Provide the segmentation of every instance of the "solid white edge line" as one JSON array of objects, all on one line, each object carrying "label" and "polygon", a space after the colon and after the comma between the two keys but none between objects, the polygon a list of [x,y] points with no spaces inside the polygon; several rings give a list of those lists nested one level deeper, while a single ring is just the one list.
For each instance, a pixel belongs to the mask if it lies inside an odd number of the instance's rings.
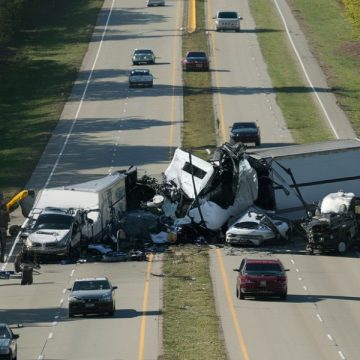
[{"label": "solid white edge line", "polygon": [[337,140],[338,138],[339,140],[339,136],[325,108],[325,107],[313,85],[309,77],[296,47],[293,41],[285,19],[277,2],[277,0],[273,0],[275,4],[283,23],[288,37],[291,44],[305,76],[320,105],[321,108]]}]

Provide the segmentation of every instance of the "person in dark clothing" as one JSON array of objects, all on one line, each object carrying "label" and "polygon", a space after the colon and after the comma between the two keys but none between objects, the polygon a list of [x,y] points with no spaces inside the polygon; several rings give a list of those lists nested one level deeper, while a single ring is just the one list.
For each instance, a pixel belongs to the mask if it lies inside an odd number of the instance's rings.
[{"label": "person in dark clothing", "polygon": [[7,235],[8,225],[10,221],[10,216],[5,203],[1,203],[3,204],[0,204],[0,247],[1,245],[0,254],[0,262],[4,262],[5,257],[6,241]]}]

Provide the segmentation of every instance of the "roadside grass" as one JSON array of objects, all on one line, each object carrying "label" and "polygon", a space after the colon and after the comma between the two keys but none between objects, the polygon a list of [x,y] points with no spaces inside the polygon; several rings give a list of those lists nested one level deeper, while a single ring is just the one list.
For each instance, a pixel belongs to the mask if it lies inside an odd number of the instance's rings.
[{"label": "roadside grass", "polygon": [[360,134],[360,39],[353,30],[351,25],[345,16],[343,6],[340,1],[324,0],[318,0],[314,1],[304,0],[288,0],[288,2],[295,13],[300,24],[305,31],[315,54],[319,60],[328,78],[329,85],[333,89],[339,104],[351,121],[354,129],[359,137]]},{"label": "roadside grass", "polygon": [[[7,49],[2,49],[4,56],[0,55],[0,78],[1,82],[0,93],[0,188],[8,199],[14,193],[25,186],[33,171],[57,123],[71,90],[73,82],[76,78],[84,55],[88,47],[99,10],[100,10],[104,0],[63,0],[55,2],[48,2],[40,17],[33,20],[33,28],[22,31]],[[8,53],[12,54],[9,59]]]},{"label": "roadside grass", "polygon": [[220,339],[220,323],[215,309],[213,291],[209,270],[209,251],[207,246],[201,247],[190,245],[171,247],[165,258],[163,268],[164,277],[163,296],[163,329],[164,337],[163,341],[164,353],[161,360],[200,359],[217,360],[226,359],[226,354],[224,344]]},{"label": "roadside grass", "polygon": [[[211,72],[183,72],[183,105],[184,109],[183,142],[182,147],[188,151],[193,150],[194,155],[204,158],[208,157],[204,148],[216,148],[215,124],[215,120],[213,108],[213,98],[211,76]],[[193,50],[206,51],[209,55],[208,44],[208,38],[206,34],[205,0],[196,0],[197,31],[190,33],[185,33],[182,38],[182,53],[184,57],[187,51]],[[184,22],[183,27],[187,28],[187,16],[184,16]],[[185,0],[184,8],[188,8],[188,2]]]},{"label": "roadside grass", "polygon": [[276,96],[277,103],[281,109],[288,127],[296,143],[305,143],[329,140],[333,138],[330,132],[317,108],[311,95],[311,91],[299,69],[295,57],[288,41],[280,19],[272,1],[264,0],[251,0],[249,4],[257,28],[266,30],[257,33],[257,37],[272,83]]}]

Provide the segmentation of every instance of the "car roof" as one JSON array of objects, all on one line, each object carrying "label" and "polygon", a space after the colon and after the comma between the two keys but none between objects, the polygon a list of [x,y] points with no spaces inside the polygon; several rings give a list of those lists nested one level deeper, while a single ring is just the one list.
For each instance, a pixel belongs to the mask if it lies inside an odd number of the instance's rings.
[{"label": "car roof", "polygon": [[233,127],[257,127],[257,126],[256,122],[234,122],[232,126]]},{"label": "car roof", "polygon": [[188,51],[186,55],[186,56],[191,55],[203,56],[207,56],[206,53],[207,52],[201,51]]}]

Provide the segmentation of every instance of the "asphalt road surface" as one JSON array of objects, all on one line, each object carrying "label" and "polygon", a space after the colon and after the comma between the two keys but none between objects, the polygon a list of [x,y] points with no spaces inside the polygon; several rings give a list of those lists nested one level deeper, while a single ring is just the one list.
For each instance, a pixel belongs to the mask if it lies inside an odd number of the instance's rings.
[{"label": "asphalt road surface", "polygon": [[[165,7],[146,8],[146,0],[106,0],[71,96],[65,108],[60,121],[27,187],[37,189],[48,187],[72,184],[101,177],[119,169],[126,169],[133,164],[139,167],[139,175],[146,173],[158,176],[165,170],[175,148],[180,145],[180,135],[182,116],[182,95],[180,66],[181,24],[182,2],[168,0]],[[91,359],[95,360],[118,359],[157,359],[161,351],[161,283],[157,275],[160,270],[160,256],[156,254],[152,261],[100,264],[54,264],[42,265],[40,273],[34,276],[34,285],[21,287],[19,275],[7,280],[0,280],[0,321],[14,326],[21,322],[25,327],[13,331],[20,334],[18,342],[18,359]],[[107,276],[118,289],[116,293],[116,312],[114,316],[94,316],[67,318],[67,291],[74,279],[92,276]],[[154,87],[149,89],[128,89],[128,74],[132,67],[131,56],[135,48],[152,48],[157,57],[155,65],[138,66],[149,68],[154,76]],[[10,262],[5,269],[14,270]]]},{"label": "asphalt road surface", "polygon": [[[360,323],[360,293],[355,285],[359,280],[358,267],[359,263],[358,254],[353,253],[342,256],[333,256],[329,255],[313,256],[305,255],[305,244],[291,244],[280,248],[258,249],[236,249],[231,255],[220,249],[211,251],[211,266],[216,302],[221,321],[229,359],[245,360],[252,359],[278,360],[283,359],[360,359],[360,348],[356,329]],[[214,84],[219,90],[215,96],[216,102],[216,109],[221,127],[222,140],[228,139],[228,127],[235,121],[257,121],[262,131],[263,147],[293,142],[287,130],[280,112],[275,102],[275,96],[257,45],[254,23],[249,12],[247,1],[231,1],[211,0],[209,7],[209,27],[210,41],[213,45],[213,54]],[[354,138],[355,134],[344,114],[337,106],[334,96],[327,91],[328,87],[320,68],[308,48],[305,38],[288,8],[285,0],[274,0],[288,28],[289,35],[299,56],[299,65],[304,67],[304,77],[308,77],[309,91],[313,92],[314,100],[335,138]],[[289,295],[287,301],[263,299],[237,300],[235,293],[236,274],[233,269],[238,268],[242,257],[279,257],[289,270]],[[215,33],[211,19],[217,10],[237,10],[243,18],[241,33]]]}]

